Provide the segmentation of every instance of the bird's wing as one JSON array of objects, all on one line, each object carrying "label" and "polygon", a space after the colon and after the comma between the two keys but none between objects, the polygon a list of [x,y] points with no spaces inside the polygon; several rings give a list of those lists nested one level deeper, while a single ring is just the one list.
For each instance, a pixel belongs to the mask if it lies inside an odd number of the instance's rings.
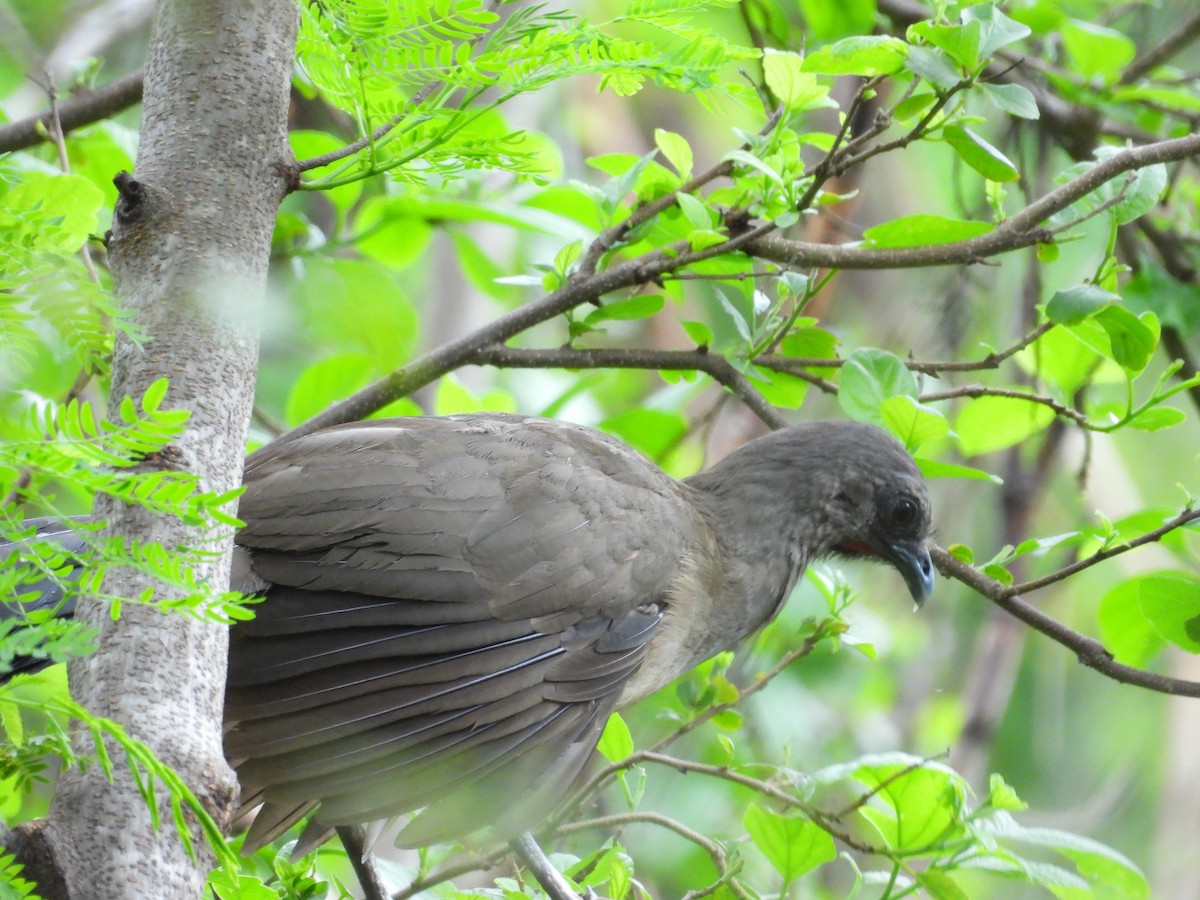
[{"label": "bird's wing", "polygon": [[509,832],[527,827],[557,803],[583,766],[607,717],[662,619],[663,604],[695,516],[673,481],[637,453],[585,429],[505,416],[380,421],[312,435],[248,466],[240,514],[247,524],[237,541],[250,551],[254,573],[272,584],[253,620],[234,629],[227,701],[227,753],[237,764],[247,803],[266,802],[247,843],[264,844],[320,803],[317,826],[361,822],[428,807],[401,837],[410,846],[465,834],[492,823]]}]

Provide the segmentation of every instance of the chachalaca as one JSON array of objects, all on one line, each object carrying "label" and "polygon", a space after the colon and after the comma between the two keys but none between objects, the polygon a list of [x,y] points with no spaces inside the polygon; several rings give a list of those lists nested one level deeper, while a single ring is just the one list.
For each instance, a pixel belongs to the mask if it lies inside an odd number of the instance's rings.
[{"label": "chachalaca", "polygon": [[934,574],[925,543],[931,517],[927,492],[913,461],[898,442],[873,425],[828,421],[790,427],[750,442],[705,472],[677,482],[640,454],[592,428],[515,415],[469,414],[448,417],[377,420],[337,427],[262,449],[249,459],[241,501],[235,588],[264,596],[252,620],[233,627],[225,711],[227,755],[240,774],[244,810],[262,804],[245,842],[249,852],[311,814],[298,853],[324,840],[333,828],[420,811],[400,833],[397,844],[411,847],[463,836],[489,825],[504,838],[536,826],[564,797],[584,768],[610,712],[646,696],[719,651],[732,647],[774,617],[810,561],[832,555],[883,560],[897,568],[918,605],[930,595]]}]

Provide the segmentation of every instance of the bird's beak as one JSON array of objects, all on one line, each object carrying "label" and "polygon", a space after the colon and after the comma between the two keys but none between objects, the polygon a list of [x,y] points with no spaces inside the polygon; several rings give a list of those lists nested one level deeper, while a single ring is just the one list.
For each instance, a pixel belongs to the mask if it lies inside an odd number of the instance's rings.
[{"label": "bird's beak", "polygon": [[902,575],[917,607],[922,606],[932,593],[935,577],[934,568],[929,552],[923,544],[893,544],[888,547],[887,556]]}]

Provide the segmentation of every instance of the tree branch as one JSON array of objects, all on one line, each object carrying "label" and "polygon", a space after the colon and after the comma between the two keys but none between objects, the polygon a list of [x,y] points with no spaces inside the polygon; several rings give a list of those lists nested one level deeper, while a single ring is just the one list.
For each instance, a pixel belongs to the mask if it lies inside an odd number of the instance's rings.
[{"label": "tree branch", "polygon": [[1020,595],[1054,583],[1100,562],[1159,539],[1171,531],[1200,517],[1200,510],[1186,510],[1160,528],[1125,544],[1102,551],[1045,577],[1013,586],[1007,585],[989,577],[979,570],[962,562],[940,547],[931,547],[931,554],[940,572],[961,582],[987,598],[1019,620],[1075,653],[1080,663],[1118,682],[1172,695],[1200,697],[1200,683],[1156,674],[1117,662],[1109,651],[1098,641],[1075,631],[1023,600]]},{"label": "tree branch", "polygon": [[[57,116],[63,134],[109,117],[140,102],[143,94],[143,72],[137,71],[100,87],[80,91],[57,104]],[[48,140],[55,123],[53,108],[42,113],[0,126],[0,153],[24,149]]]},{"label": "tree branch", "polygon": [[694,900],[709,895],[722,885],[727,885],[735,896],[749,900],[751,896],[737,881],[735,876],[740,866],[730,867],[727,851],[721,843],[706,836],[663,814],[651,812],[628,812],[597,817],[592,819],[563,824],[556,829],[556,833],[565,835],[593,828],[611,829],[629,824],[653,824],[673,832],[699,847],[708,855],[718,874],[718,880],[707,888],[684,895]]},{"label": "tree branch", "polygon": [[540,350],[520,349],[493,344],[471,355],[469,363],[507,368],[563,368],[570,369],[615,368],[704,372],[728,389],[769,426],[778,429],[787,423],[783,418],[724,356],[710,353],[705,349],[682,351],[630,349],[584,349],[564,348]]},{"label": "tree branch", "polygon": [[390,895],[385,884],[374,856],[367,851],[364,827],[357,826],[338,826],[334,829],[346,852],[347,857],[362,889],[364,900],[388,900]]},{"label": "tree branch", "polygon": [[976,263],[985,258],[1040,243],[1052,242],[1054,235],[1041,224],[1051,216],[1121,174],[1161,162],[1176,161],[1200,154],[1200,133],[1126,149],[1098,162],[1086,172],[1045,195],[996,227],[992,232],[965,240],[935,245],[894,248],[865,248],[860,246],[819,244],[789,240],[771,234],[756,238],[744,247],[748,254],[789,266],[853,269],[883,269],[925,267]]},{"label": "tree branch", "polygon": [[1041,578],[1031,580],[1006,588],[1013,595],[1028,593],[1053,584],[1092,566],[1140,547],[1157,542],[1170,533],[1200,518],[1200,508],[1185,510],[1156,529],[1129,541],[1096,552],[1088,557]]},{"label": "tree branch", "polygon": [[591,275],[576,274],[563,287],[417,359],[408,366],[363,389],[279,438],[286,441],[325,427],[357,420],[468,362],[481,348],[501,344],[522,331],[585,303],[594,302],[612,291],[650,282],[688,265],[738,250],[786,265],[808,265],[829,268],[904,268],[974,262],[988,256],[1051,239],[1053,235],[1039,223],[1122,173],[1157,163],[1182,159],[1200,153],[1200,133],[1180,138],[1123,150],[1097,163],[1086,172],[1026,207],[987,235],[942,245],[878,249],[797,242],[773,236],[774,223],[763,223],[711,247],[692,252],[686,242],[678,242]]},{"label": "tree branch", "polygon": [[1141,54],[1130,63],[1121,74],[1118,84],[1129,85],[1146,75],[1185,48],[1200,36],[1200,11],[1197,11],[1171,31],[1164,40],[1154,47]]},{"label": "tree branch", "polygon": [[918,398],[922,403],[942,401],[959,398],[977,398],[986,396],[1016,399],[1048,407],[1057,415],[1071,420],[1081,427],[1092,430],[1097,430],[1086,415],[1049,397],[1021,390],[1002,388],[993,388],[978,384],[961,386],[945,390],[923,394]]}]

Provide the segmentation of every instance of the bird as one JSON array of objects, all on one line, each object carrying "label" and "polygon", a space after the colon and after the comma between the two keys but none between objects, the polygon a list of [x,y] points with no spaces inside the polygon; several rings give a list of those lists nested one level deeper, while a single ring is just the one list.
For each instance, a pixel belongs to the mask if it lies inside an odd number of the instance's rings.
[{"label": "bird", "polygon": [[901,443],[873,424],[830,420],[789,426],[748,442],[705,471],[679,481],[617,439],[585,426],[517,414],[476,413],[359,421],[268,445],[248,458],[238,516],[245,523],[235,537],[234,588],[259,596],[252,619],[232,626],[225,705],[225,750],[242,786],[242,812],[256,810],[242,852],[264,847],[307,817],[295,854],[318,846],[339,826],[406,817],[396,846],[417,847],[466,837],[485,828],[503,840],[537,827],[560,803],[585,770],[610,713],[644,698],[718,652],[734,647],[776,616],[809,563],[829,556],[875,560],[894,566],[918,606],[931,595],[935,575],[928,550],[931,504],[920,472]]}]

